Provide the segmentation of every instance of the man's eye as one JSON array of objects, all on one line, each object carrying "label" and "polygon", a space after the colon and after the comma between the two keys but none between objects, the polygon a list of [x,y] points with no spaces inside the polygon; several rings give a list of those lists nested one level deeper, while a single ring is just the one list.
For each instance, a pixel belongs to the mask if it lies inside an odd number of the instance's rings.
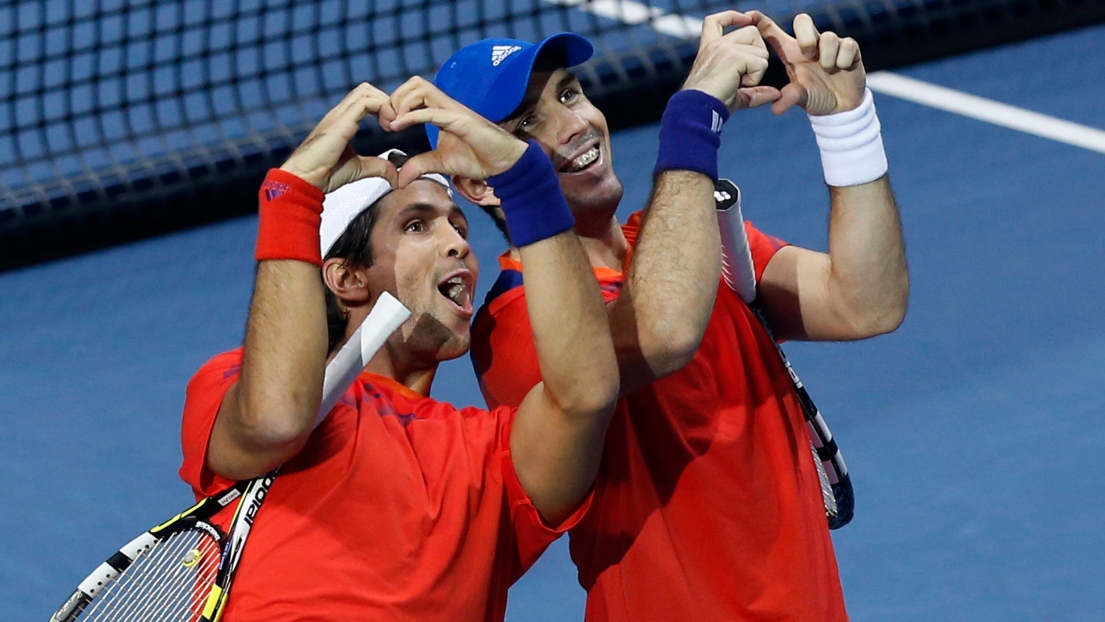
[{"label": "man's eye", "polygon": [[467,240],[468,236],[468,232],[467,228],[461,225],[454,225],[454,228],[457,232],[463,239]]},{"label": "man's eye", "polygon": [[575,89],[567,89],[560,95],[560,103],[569,103],[575,99],[579,95],[579,91]]},{"label": "man's eye", "polygon": [[404,231],[414,233],[421,232],[425,230],[425,226],[423,222],[419,220],[409,222],[404,228]]},{"label": "man's eye", "polygon": [[516,130],[527,132],[535,127],[536,123],[536,116],[530,115],[523,118],[519,123]]}]

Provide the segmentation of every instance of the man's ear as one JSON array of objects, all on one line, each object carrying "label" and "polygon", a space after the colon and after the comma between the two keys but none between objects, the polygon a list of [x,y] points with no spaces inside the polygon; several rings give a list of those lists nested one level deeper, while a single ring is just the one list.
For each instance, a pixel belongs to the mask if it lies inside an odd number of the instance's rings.
[{"label": "man's ear", "polygon": [[325,261],[322,269],[322,273],[325,286],[329,288],[344,306],[358,306],[368,303],[371,298],[371,292],[368,284],[367,269],[363,267],[353,267],[340,258],[332,258]]},{"label": "man's ear", "polygon": [[459,194],[473,204],[490,207],[498,207],[500,203],[499,199],[495,196],[492,188],[487,184],[485,180],[476,180],[453,175],[452,181]]}]

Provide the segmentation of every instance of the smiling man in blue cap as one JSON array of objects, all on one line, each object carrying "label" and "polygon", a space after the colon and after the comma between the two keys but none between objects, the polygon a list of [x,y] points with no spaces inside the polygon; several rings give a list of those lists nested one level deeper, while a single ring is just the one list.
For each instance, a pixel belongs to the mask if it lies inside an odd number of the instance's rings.
[{"label": "smiling man in blue cap", "polygon": [[[611,217],[622,196],[622,186],[611,165],[609,129],[604,115],[586,99],[577,78],[567,69],[585,63],[593,54],[592,44],[581,36],[571,33],[558,33],[536,44],[512,39],[486,39],[461,49],[442,66],[435,80],[435,85],[462,104],[525,140],[533,137],[528,132],[551,114],[559,113],[543,103],[548,102],[572,111],[570,126],[560,128],[565,138],[554,143],[538,140],[552,161],[576,218],[576,231],[586,237],[618,225]],[[491,213],[505,235],[505,221],[496,213],[498,200],[486,195],[487,185],[457,179],[464,187],[465,196]],[[426,126],[431,143],[436,144],[438,131],[432,126]]]},{"label": "smiling man in blue cap", "polygon": [[[909,288],[899,218],[889,183],[878,121],[856,41],[818,32],[808,15],[796,17],[793,37],[761,13],[727,11],[705,18],[698,53],[682,89],[670,99],[661,122],[650,203],[622,226],[615,217],[623,188],[613,169],[609,130],[604,115],[589,101],[570,69],[591,57],[593,46],[580,36],[562,33],[536,43],[491,38],[462,48],[441,67],[433,83],[409,84],[391,96],[399,116],[445,93],[511,133],[539,146],[552,162],[584,248],[604,293],[621,376],[621,396],[608,432],[590,511],[571,532],[571,553],[587,595],[587,621],[712,620],[847,620],[816,463],[797,393],[769,335],[746,304],[720,279],[721,253],[714,196],[721,128],[734,110],[770,103],[777,115],[796,105],[807,111],[818,142],[831,202],[829,253],[789,246],[746,225],[759,301],[778,339],[853,340],[893,331],[904,318]],[[454,175],[457,191],[492,215],[513,245],[500,259],[501,273],[474,322],[472,357],[488,405],[517,404],[540,378],[517,245],[526,234],[505,224],[493,185]],[[758,85],[767,67],[769,43],[785,65],[791,82],[780,89]],[[431,145],[440,138],[431,127]]]}]

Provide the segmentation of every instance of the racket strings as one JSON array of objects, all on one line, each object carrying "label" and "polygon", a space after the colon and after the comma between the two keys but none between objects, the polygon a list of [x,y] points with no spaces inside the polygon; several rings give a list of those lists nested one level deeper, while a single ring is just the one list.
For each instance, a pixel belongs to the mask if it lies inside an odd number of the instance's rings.
[{"label": "racket strings", "polygon": [[125,622],[132,621],[175,621],[190,622],[199,619],[204,601],[217,573],[220,556],[219,543],[209,533],[196,529],[189,529],[172,535],[155,545],[132,564],[94,600],[79,619]]}]

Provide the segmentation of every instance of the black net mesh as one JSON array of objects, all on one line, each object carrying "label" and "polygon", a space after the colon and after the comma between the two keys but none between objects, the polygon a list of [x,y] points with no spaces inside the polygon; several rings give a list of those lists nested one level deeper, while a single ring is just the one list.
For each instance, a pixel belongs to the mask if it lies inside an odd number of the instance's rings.
[{"label": "black net mesh", "polygon": [[[0,269],[255,209],[254,191],[265,170],[280,161],[326,111],[357,82],[369,81],[388,91],[413,74],[429,75],[458,47],[485,36],[507,36],[532,40],[564,29],[582,33],[596,43],[597,57],[580,73],[586,87],[615,127],[654,119],[693,59],[701,16],[724,8],[760,9],[787,24],[796,12],[809,11],[821,26],[859,39],[869,69],[883,68],[1098,21],[1105,17],[1105,0],[774,0],[733,3],[716,1],[543,0],[430,2],[311,0],[31,0],[0,3]],[[379,149],[386,143],[416,150],[426,148],[420,131],[386,136],[367,126],[356,147]]]}]

